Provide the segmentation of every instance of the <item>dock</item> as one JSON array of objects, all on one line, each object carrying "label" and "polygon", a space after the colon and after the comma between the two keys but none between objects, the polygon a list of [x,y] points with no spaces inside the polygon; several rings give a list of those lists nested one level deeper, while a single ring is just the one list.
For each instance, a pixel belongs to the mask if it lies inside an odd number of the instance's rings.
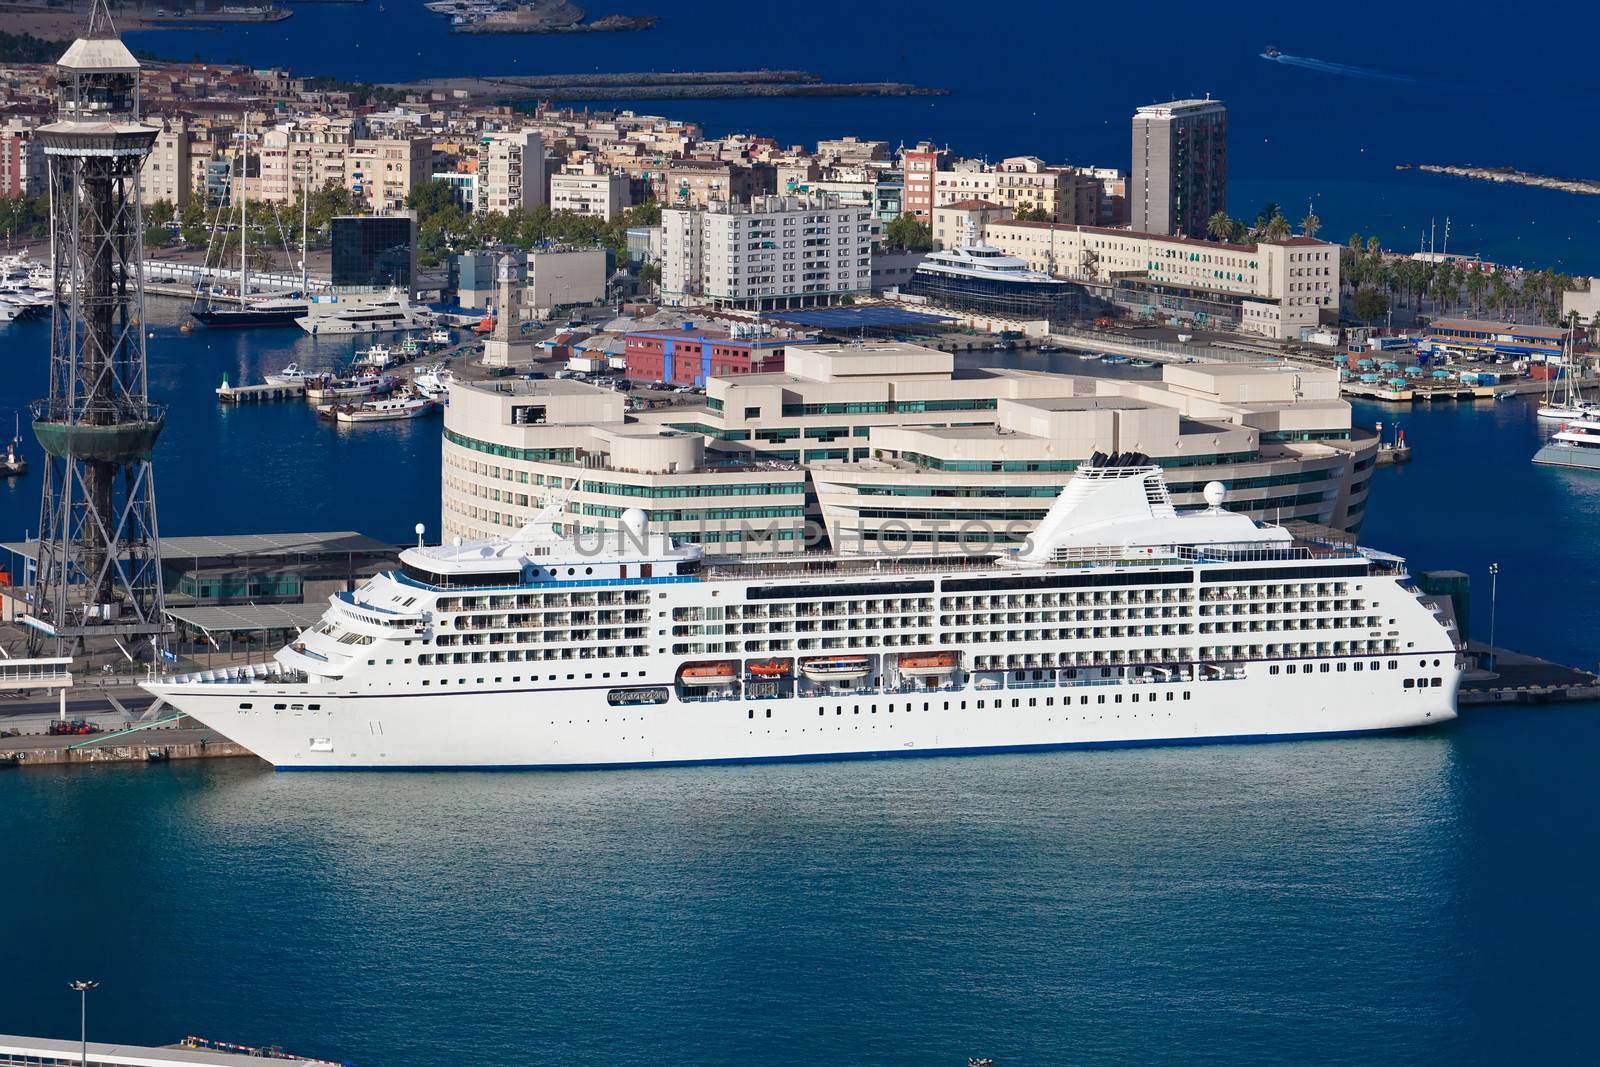
[{"label": "dock", "polygon": [[247,749],[212,730],[198,726],[185,717],[182,721],[143,729],[125,730],[89,736],[30,734],[0,740],[0,768],[118,763],[156,763],[181,760],[255,756]]},{"label": "dock", "polygon": [[1517,705],[1571,702],[1600,701],[1600,677],[1589,671],[1560,664],[1501,648],[1490,649],[1486,644],[1474,641],[1469,644],[1469,650],[1477,659],[1480,669],[1467,672],[1458,691],[1457,706],[1484,705]]},{"label": "dock", "polygon": [[239,404],[251,402],[272,401],[304,398],[304,388],[302,384],[283,385],[267,384],[236,386],[226,384],[215,389],[220,403],[228,404]]}]

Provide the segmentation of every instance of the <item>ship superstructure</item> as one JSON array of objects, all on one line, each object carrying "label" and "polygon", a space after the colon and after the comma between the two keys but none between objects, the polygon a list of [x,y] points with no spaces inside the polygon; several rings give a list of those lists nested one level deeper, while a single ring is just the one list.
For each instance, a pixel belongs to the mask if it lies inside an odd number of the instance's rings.
[{"label": "ship superstructure", "polygon": [[915,754],[1337,734],[1429,725],[1452,718],[1460,668],[1454,632],[1411,586],[1401,559],[1347,544],[1304,541],[1226,510],[1221,485],[1209,488],[1207,509],[1177,513],[1158,468],[1135,456],[1099,457],[1078,471],[1021,550],[964,558],[806,556],[709,564],[701,550],[649,531],[639,511],[605,534],[564,533],[557,504],[510,539],[406,549],[397,568],[333,598],[321,623],[278,653],[273,664],[171,677],[147,688],[284,769],[411,767],[571,767]]}]

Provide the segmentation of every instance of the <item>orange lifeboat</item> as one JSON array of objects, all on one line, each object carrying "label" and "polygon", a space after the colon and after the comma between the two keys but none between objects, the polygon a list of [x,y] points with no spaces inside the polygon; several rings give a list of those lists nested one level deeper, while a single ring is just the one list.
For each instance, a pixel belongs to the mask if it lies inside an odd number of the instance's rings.
[{"label": "orange lifeboat", "polygon": [[901,674],[912,677],[947,675],[954,672],[959,667],[956,652],[945,652],[905,654],[899,657],[898,666]]},{"label": "orange lifeboat", "polygon": [[492,317],[485,317],[473,328],[474,332],[480,335],[487,334],[493,331],[495,324],[495,319]]},{"label": "orange lifeboat", "polygon": [[680,678],[685,684],[703,686],[732,684],[735,680],[737,672],[733,664],[728,662],[690,664],[680,671]]},{"label": "orange lifeboat", "polygon": [[774,660],[751,663],[748,668],[750,674],[758,677],[769,678],[786,677],[790,671],[790,664],[786,661]]}]

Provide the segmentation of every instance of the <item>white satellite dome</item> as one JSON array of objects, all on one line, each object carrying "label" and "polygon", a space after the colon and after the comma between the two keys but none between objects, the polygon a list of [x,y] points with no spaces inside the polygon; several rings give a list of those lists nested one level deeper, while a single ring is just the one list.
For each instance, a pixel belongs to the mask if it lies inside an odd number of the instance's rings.
[{"label": "white satellite dome", "polygon": [[1227,489],[1223,483],[1213,480],[1206,484],[1203,491],[1203,497],[1209,507],[1213,509],[1220,509],[1227,500]]},{"label": "white satellite dome", "polygon": [[636,507],[631,507],[624,510],[620,518],[621,525],[626,534],[626,540],[635,545],[643,545],[647,536],[648,518],[644,510]]}]

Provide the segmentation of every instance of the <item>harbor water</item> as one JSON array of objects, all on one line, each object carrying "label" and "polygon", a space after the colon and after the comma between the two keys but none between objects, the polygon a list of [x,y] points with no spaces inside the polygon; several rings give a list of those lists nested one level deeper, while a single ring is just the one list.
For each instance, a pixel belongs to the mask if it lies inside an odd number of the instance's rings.
[{"label": "harbor water", "polygon": [[[1404,735],[1289,743],[763,766],[539,774],[277,775],[252,760],[23,770],[0,773],[0,911],[9,966],[0,969],[0,1031],[75,1037],[78,1019],[68,979],[99,978],[90,1000],[90,1038],[156,1044],[192,1034],[387,1067],[428,1067],[462,1058],[478,1064],[855,1063],[917,1067],[991,1055],[999,1065],[1175,1061],[1204,1064],[1593,1062],[1600,1052],[1592,1022],[1597,803],[1591,785],[1600,707],[1476,709],[1448,727]],[[340,433],[295,403],[220,408],[210,390],[295,360],[319,366],[348,352],[290,331],[178,335],[172,306],[152,313],[152,389],[174,406],[157,461],[162,526],[169,533],[352,528],[404,542],[414,521],[438,523],[438,426],[433,420]],[[1364,540],[1411,556],[1415,568],[1460,567],[1474,578],[1474,626],[1488,636],[1487,564],[1501,563],[1496,635],[1509,646],[1592,666],[1600,630],[1591,546],[1600,520],[1600,477],[1529,465],[1539,437],[1528,400],[1399,409],[1359,405],[1360,422],[1399,420],[1416,452],[1411,465],[1378,469]],[[43,392],[41,323],[5,327],[12,371],[0,381],[0,412]],[[35,523],[37,476],[0,484],[5,537]]]}]

